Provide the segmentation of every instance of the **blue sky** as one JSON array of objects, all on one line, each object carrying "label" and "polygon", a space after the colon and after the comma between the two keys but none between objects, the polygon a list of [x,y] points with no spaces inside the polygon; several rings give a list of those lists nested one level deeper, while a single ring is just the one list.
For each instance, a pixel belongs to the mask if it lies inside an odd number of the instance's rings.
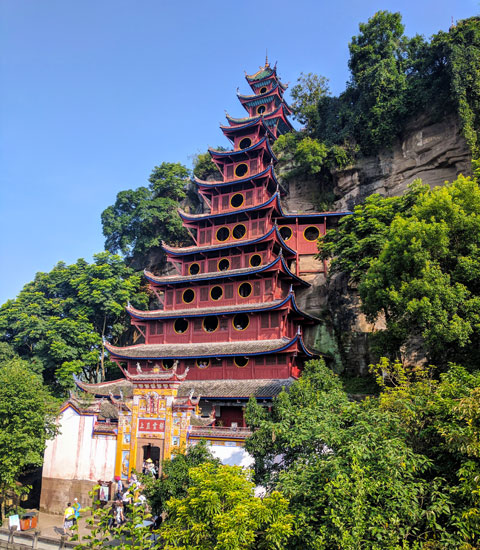
[{"label": "blue sky", "polygon": [[294,83],[300,72],[314,72],[329,78],[333,94],[343,91],[347,78],[348,41],[358,32],[358,24],[382,9],[402,12],[407,35],[422,34],[428,37],[441,29],[446,31],[453,21],[480,13],[478,0],[357,1],[285,0],[242,1],[88,0],[0,0],[0,249],[1,257],[0,304],[16,295],[37,271],[49,271],[60,259],[70,264],[80,257],[90,260],[93,254],[104,249],[100,215],[114,200],[119,191],[144,185],[153,167],[164,161],[181,162],[191,166],[192,155],[225,142],[218,126],[224,119],[224,110],[235,116],[244,116],[236,97],[236,87],[248,92],[243,71],[255,72],[264,61],[266,47],[271,61],[278,61],[279,74],[285,82]]}]

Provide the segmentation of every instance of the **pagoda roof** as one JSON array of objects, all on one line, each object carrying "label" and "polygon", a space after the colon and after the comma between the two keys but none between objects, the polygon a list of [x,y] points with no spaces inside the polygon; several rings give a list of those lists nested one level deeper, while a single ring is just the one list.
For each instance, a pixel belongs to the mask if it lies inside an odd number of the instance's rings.
[{"label": "pagoda roof", "polygon": [[278,95],[281,99],[281,94],[280,90],[284,90],[279,85],[277,81],[271,89],[266,92],[262,94],[248,94],[250,95],[241,94],[237,92],[237,96],[243,104],[243,102],[247,102],[256,99],[260,99],[265,98],[271,95]]},{"label": "pagoda roof", "polygon": [[293,310],[303,317],[313,321],[319,321],[319,319],[300,310],[297,306],[293,292],[290,292],[288,296],[284,299],[280,299],[262,303],[246,304],[237,304],[229,306],[217,306],[192,309],[174,310],[156,310],[144,311],[138,310],[128,305],[127,312],[134,318],[144,320],[158,320],[176,318],[188,318],[223,315],[233,315],[241,313],[252,313],[276,310],[291,304]]},{"label": "pagoda roof", "polygon": [[[180,359],[246,356],[253,356],[284,352],[293,347],[299,349],[306,355],[310,357],[314,355],[305,347],[301,334],[297,333],[293,338],[241,341],[169,344],[141,344],[123,347],[116,347],[106,342],[105,347],[115,357],[121,359],[138,359],[147,360]],[[133,379],[143,375],[129,375]],[[145,374],[144,377],[153,377],[154,375]]]},{"label": "pagoda roof", "polygon": [[260,243],[268,240],[270,236],[275,233],[275,235],[282,246],[289,251],[294,253],[294,251],[288,247],[279,232],[278,228],[275,226],[264,235],[254,239],[246,240],[242,240],[234,242],[229,241],[228,243],[199,246],[194,245],[189,247],[172,247],[162,242],[162,247],[167,254],[174,256],[182,256],[199,253],[214,251],[219,251],[229,249],[236,247],[241,247]]},{"label": "pagoda roof", "polygon": [[234,151],[221,151],[210,148],[209,147],[208,151],[213,158],[218,159],[224,158],[241,156],[242,154],[246,153],[260,149],[265,145],[271,157],[277,162],[277,158],[271,148],[270,143],[266,135],[256,143],[247,148]]},{"label": "pagoda roof", "polygon": [[257,379],[235,380],[187,380],[179,387],[178,394],[180,396],[189,395],[193,390],[195,395],[201,395],[202,399],[217,398],[239,398],[247,399],[250,397],[271,399],[279,394],[284,388],[288,390],[297,379],[291,377],[286,379]]},{"label": "pagoda roof", "polygon": [[[199,214],[191,214],[186,212],[179,208],[178,211],[179,214],[182,219],[188,221],[194,221],[207,220],[229,216],[248,212],[257,211],[267,207],[273,204],[275,207],[279,202],[278,198],[280,193],[275,192],[268,200],[261,204],[246,208],[223,212],[216,214],[205,213]],[[281,210],[278,211],[282,212]]]},{"label": "pagoda roof", "polygon": [[247,275],[254,275],[268,270],[278,265],[282,267],[284,272],[296,281],[305,286],[311,285],[290,271],[282,255],[280,255],[272,262],[263,266],[243,268],[239,269],[184,276],[180,275],[176,276],[170,276],[158,277],[148,272],[144,272],[145,277],[151,282],[160,285],[185,284],[195,282],[200,282],[225,279],[240,277],[244,277]]},{"label": "pagoda roof", "polygon": [[[260,116],[266,121],[281,115],[279,115],[279,111],[282,110],[282,114],[284,114],[286,123],[293,129],[293,127],[287,117],[287,115],[291,114],[290,110],[284,101],[273,111]],[[253,117],[246,117],[238,118],[232,117],[226,112],[226,118],[230,123],[235,125],[244,124],[247,122],[254,120],[258,118],[257,116]],[[284,108],[288,112],[283,113]]]},{"label": "pagoda roof", "polygon": [[276,75],[276,67],[271,67],[268,62],[262,67],[260,67],[258,71],[252,75],[245,74],[247,81],[259,81],[271,77],[272,75]]},{"label": "pagoda roof", "polygon": [[223,187],[228,186],[245,183],[268,175],[272,178],[276,185],[285,194],[287,193],[280,184],[277,179],[272,165],[269,165],[266,169],[261,172],[256,173],[245,178],[227,181],[209,181],[201,180],[194,176],[192,180],[194,182],[200,187],[209,188]]},{"label": "pagoda roof", "polygon": [[270,129],[265,122],[264,118],[261,114],[248,122],[244,124],[235,126],[220,125],[221,129],[228,139],[232,139],[227,135],[229,134],[236,133],[243,130],[259,125],[263,127],[270,135],[274,140],[274,136]]},{"label": "pagoda roof", "polygon": [[112,395],[116,397],[123,395],[124,398],[128,398],[133,396],[133,385],[126,379],[120,379],[92,384],[83,382],[77,379],[75,379],[76,386],[83,391],[94,395],[100,397]]}]

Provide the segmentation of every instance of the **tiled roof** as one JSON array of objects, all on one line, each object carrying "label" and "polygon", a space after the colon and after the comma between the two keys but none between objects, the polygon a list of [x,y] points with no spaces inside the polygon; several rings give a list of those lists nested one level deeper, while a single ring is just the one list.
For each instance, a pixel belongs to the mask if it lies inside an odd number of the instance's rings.
[{"label": "tiled roof", "polygon": [[298,336],[292,339],[285,338],[270,340],[259,340],[228,342],[213,342],[197,343],[175,344],[142,344],[133,346],[119,347],[112,346],[106,342],[106,349],[115,356],[123,358],[139,359],[188,358],[214,357],[248,355],[259,355],[267,353],[279,352],[285,350],[297,342]]},{"label": "tiled roof", "polygon": [[211,315],[219,315],[223,313],[232,314],[240,312],[260,311],[266,309],[273,309],[278,305],[284,304],[287,300],[275,300],[263,303],[241,304],[237,304],[229,306],[219,306],[190,309],[183,309],[167,311],[163,310],[159,310],[143,311],[137,310],[132,307],[127,307],[127,311],[133,316],[143,319],[151,318],[155,319],[164,318],[176,318]]},{"label": "tiled roof", "polygon": [[75,380],[76,385],[85,392],[99,396],[108,396],[111,392],[115,397],[119,397],[122,392],[125,399],[133,396],[133,388],[131,383],[125,379],[118,379],[116,380],[95,384],[90,384]]},{"label": "tiled roof", "polygon": [[283,387],[288,390],[295,380],[294,378],[286,379],[258,379],[236,380],[203,380],[191,381],[187,380],[179,386],[178,396],[187,396],[193,390],[195,396],[201,396],[202,399],[215,398],[248,398],[251,396],[258,398],[264,397],[266,398],[273,397],[279,394]]}]

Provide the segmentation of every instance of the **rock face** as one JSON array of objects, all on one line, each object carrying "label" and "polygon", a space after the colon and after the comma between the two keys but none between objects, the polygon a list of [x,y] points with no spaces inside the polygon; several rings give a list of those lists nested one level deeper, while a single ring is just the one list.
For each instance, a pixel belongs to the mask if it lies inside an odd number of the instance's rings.
[{"label": "rock face", "polygon": [[[461,133],[458,118],[452,115],[439,122],[433,123],[423,116],[411,121],[400,140],[389,150],[382,151],[376,156],[362,158],[353,166],[348,169],[334,173],[332,186],[337,198],[333,209],[339,211],[351,210],[371,194],[378,193],[384,196],[401,196],[413,180],[419,178],[432,187],[454,180],[459,174],[471,175],[471,153]],[[338,275],[327,281],[322,277],[312,281],[313,287],[299,299],[302,307],[321,318],[323,322],[306,332],[306,340],[311,347],[329,356],[334,368],[354,374],[366,374],[369,364],[376,360],[369,347],[369,336],[372,331],[383,329],[382,322],[370,325],[360,311],[360,302],[356,289],[348,286],[346,276]],[[311,181],[291,181],[289,187],[289,195],[284,202],[289,211],[315,211],[319,183]]]}]

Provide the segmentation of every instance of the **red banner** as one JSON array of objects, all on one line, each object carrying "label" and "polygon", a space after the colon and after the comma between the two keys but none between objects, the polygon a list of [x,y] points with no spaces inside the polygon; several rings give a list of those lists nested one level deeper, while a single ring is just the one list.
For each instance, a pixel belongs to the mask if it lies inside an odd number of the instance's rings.
[{"label": "red banner", "polygon": [[160,433],[165,431],[165,421],[152,418],[138,418],[138,431],[141,432]]}]

